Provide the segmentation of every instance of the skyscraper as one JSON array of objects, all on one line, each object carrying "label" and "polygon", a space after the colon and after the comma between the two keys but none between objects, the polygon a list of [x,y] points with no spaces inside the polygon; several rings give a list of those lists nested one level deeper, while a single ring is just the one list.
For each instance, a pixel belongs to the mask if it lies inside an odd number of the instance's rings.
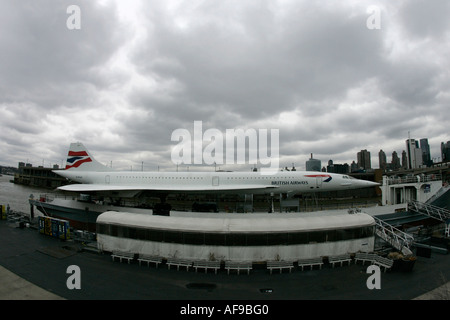
[{"label": "skyscraper", "polygon": [[401,167],[400,160],[396,151],[393,151],[392,155],[391,166],[393,170],[396,170],[400,168]]},{"label": "skyscraper", "polygon": [[408,167],[408,162],[407,155],[405,150],[403,150],[402,153],[402,166],[401,164],[402,169],[407,169]]},{"label": "skyscraper", "polygon": [[350,172],[356,172],[358,171],[358,167],[357,163],[354,162],[356,161],[352,161],[351,165],[350,166]]},{"label": "skyscraper", "polygon": [[379,168],[385,170],[386,168],[387,163],[386,156],[385,152],[382,150],[380,150],[379,153]]},{"label": "skyscraper", "polygon": [[407,169],[414,169],[418,168],[423,164],[422,159],[422,152],[420,148],[419,147],[419,142],[414,139],[407,139],[406,142],[406,147],[407,165]]},{"label": "skyscraper", "polygon": [[420,139],[420,147],[422,154],[422,162],[428,167],[430,167],[432,164],[431,158],[430,147],[428,143],[428,139],[426,138],[422,138],[424,139]]},{"label": "skyscraper", "polygon": [[441,156],[442,162],[446,162],[450,161],[450,141],[447,141],[447,143],[441,142]]},{"label": "skyscraper", "polygon": [[307,161],[306,162],[306,171],[321,171],[321,161],[313,158],[313,154],[311,152],[311,158]]},{"label": "skyscraper", "polygon": [[366,170],[371,169],[371,165],[370,152],[369,152],[366,150],[361,150],[361,151],[357,153],[357,161],[358,167],[363,169]]}]

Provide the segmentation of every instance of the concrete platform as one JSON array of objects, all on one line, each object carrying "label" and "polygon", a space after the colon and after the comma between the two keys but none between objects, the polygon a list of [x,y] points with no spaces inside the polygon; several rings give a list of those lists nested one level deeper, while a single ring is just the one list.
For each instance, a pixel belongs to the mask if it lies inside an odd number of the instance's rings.
[{"label": "concrete platform", "polygon": [[[5,221],[0,221],[0,269],[1,285],[0,298],[9,300],[32,299],[103,300],[162,300],[197,301],[214,300],[218,301],[245,300],[267,301],[274,300],[380,300],[441,299],[442,295],[434,292],[436,288],[447,288],[450,277],[450,255],[433,254],[431,258],[418,258],[412,272],[393,272],[381,273],[381,290],[368,290],[366,283],[368,278],[367,267],[360,264],[333,268],[325,266],[321,270],[295,271],[281,274],[275,273],[271,275],[265,268],[256,268],[248,275],[227,275],[226,271],[220,270],[219,274],[170,269],[163,265],[156,267],[139,266],[137,262],[131,264],[112,262],[110,255],[81,251],[57,257],[44,253],[42,248],[67,248],[68,243],[39,234],[36,230],[27,228],[21,229],[10,226]],[[81,271],[81,289],[68,290],[66,283],[68,276],[67,267],[71,265],[78,265]]]},{"label": "concrete platform", "polygon": [[447,282],[447,283],[437,288],[418,297],[413,300],[450,300],[450,282]]},{"label": "concrete platform", "polygon": [[0,266],[0,300],[65,300],[57,295],[41,288],[18,276],[5,268]]}]

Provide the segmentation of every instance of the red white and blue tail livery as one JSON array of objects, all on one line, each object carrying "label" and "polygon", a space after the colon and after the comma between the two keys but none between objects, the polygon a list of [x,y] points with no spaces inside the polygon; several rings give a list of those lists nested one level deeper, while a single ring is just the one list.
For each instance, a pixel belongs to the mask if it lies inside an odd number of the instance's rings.
[{"label": "red white and blue tail livery", "polygon": [[[72,143],[69,148],[68,156],[66,160],[66,165],[65,170],[73,170],[77,169],[81,171],[111,171],[111,169],[103,165],[95,160],[93,156],[89,154],[88,150],[85,148],[83,144],[78,142],[79,143]],[[58,170],[57,173],[61,173]]]},{"label": "red white and blue tail livery", "polygon": [[77,152],[73,151],[69,151],[68,158],[67,157],[66,168],[64,169],[76,168],[80,166],[82,164],[88,162],[92,162],[92,160],[85,151]]}]

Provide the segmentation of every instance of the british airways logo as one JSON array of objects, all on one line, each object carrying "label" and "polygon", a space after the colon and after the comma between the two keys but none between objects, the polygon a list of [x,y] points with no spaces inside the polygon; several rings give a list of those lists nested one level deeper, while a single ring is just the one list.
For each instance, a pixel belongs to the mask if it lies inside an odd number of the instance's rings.
[{"label": "british airways logo", "polygon": [[285,181],[282,180],[278,181],[271,181],[271,184],[274,185],[307,185],[308,183],[308,181],[294,180],[287,180]]},{"label": "british airways logo", "polygon": [[78,167],[82,164],[86,162],[91,162],[92,160],[89,156],[86,151],[74,152],[76,151],[69,151],[67,160],[66,168],[64,169],[76,168]]},{"label": "british airways logo", "polygon": [[305,175],[305,177],[313,177],[317,178],[319,177],[326,178],[326,179],[322,181],[324,182],[328,182],[332,180],[332,177],[330,175],[322,174],[317,174],[313,175]]}]

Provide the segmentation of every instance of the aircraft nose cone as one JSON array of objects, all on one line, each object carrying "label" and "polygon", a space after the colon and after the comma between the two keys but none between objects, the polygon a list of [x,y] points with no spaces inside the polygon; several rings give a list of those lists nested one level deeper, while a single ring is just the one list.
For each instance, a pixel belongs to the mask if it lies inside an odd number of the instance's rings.
[{"label": "aircraft nose cone", "polygon": [[379,186],[380,184],[380,183],[369,181],[364,181],[364,185],[368,187],[372,187]]},{"label": "aircraft nose cone", "polygon": [[352,179],[353,180],[342,182],[340,184],[341,186],[351,188],[359,188],[372,187],[379,186],[380,184],[380,183],[369,181],[368,180]]}]

